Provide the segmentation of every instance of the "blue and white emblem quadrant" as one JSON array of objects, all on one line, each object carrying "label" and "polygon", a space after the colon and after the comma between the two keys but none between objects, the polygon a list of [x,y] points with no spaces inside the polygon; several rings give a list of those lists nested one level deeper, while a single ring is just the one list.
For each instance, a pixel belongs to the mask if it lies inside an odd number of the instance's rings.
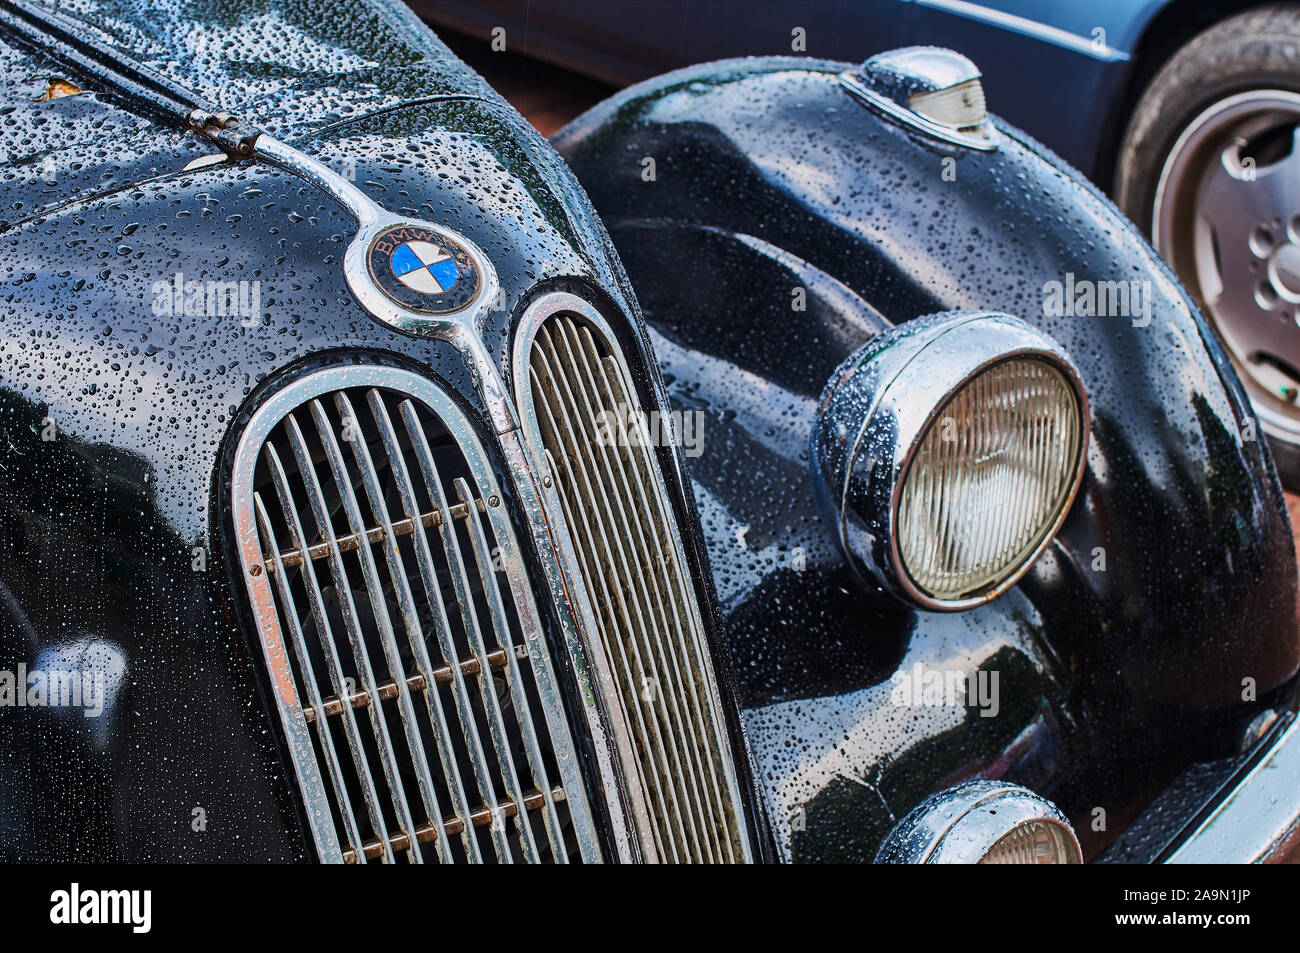
[{"label": "blue and white emblem quadrant", "polygon": [[445,292],[455,285],[460,276],[459,267],[449,254],[437,245],[426,241],[414,240],[402,244],[394,250],[390,258],[390,263],[394,276],[405,286],[419,293],[434,294]]}]

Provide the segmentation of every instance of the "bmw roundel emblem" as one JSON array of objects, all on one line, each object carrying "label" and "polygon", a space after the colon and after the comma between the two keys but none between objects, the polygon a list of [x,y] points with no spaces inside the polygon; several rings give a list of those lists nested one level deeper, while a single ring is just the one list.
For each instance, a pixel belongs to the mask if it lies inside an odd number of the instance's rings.
[{"label": "bmw roundel emblem", "polygon": [[461,310],[474,301],[480,288],[480,271],[469,251],[452,237],[440,231],[413,225],[399,225],[381,232],[371,243],[368,264],[372,277],[382,290],[396,302],[410,309],[433,314],[446,314]]}]

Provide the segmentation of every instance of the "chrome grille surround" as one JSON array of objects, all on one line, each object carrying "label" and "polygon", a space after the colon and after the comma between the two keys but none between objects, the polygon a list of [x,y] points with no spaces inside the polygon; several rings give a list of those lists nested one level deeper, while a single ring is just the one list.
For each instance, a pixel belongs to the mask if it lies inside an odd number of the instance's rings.
[{"label": "chrome grille surround", "polygon": [[[591,305],[575,295],[558,292],[541,296],[526,310],[516,336],[513,361],[516,395],[526,439],[542,478],[543,498],[576,602],[589,666],[605,707],[642,860],[669,862],[747,862],[751,860],[733,757],[728,742],[707,641],[678,528],[627,364],[607,323]],[[597,436],[598,418],[609,411],[622,423],[619,440],[602,442]]]},{"label": "chrome grille surround", "polygon": [[317,370],[277,391],[254,413],[239,440],[232,473],[232,509],[239,559],[275,701],[319,859],[328,862],[459,860],[600,860],[600,851],[550,655],[513,528],[487,454],[465,416],[446,392],[419,373],[377,365],[350,365]]}]

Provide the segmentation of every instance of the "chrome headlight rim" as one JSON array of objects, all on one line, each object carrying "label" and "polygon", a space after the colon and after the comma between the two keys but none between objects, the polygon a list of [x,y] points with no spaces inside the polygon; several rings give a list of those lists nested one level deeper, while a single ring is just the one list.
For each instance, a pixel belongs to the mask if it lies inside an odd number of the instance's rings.
[{"label": "chrome headlight rim", "polygon": [[999,780],[981,779],[961,783],[929,796],[897,824],[882,843],[875,857],[875,863],[906,864],[977,864],[990,854],[1004,838],[1022,828],[1035,824],[1049,825],[1059,832],[1068,854],[1063,863],[1082,864],[1082,850],[1072,825],[1062,811],[1050,800],[1021,785]]},{"label": "chrome headlight rim", "polygon": [[[814,432],[813,456],[820,502],[834,523],[842,547],[855,574],[868,585],[884,588],[908,603],[932,611],[962,611],[992,601],[1020,582],[1056,536],[1076,500],[1086,467],[1090,426],[1089,402],[1081,376],[1069,356],[1055,341],[1023,320],[1001,312],[969,311],[928,315],[903,324],[868,343],[838,368],[821,400],[822,418]],[[1066,491],[1052,517],[1021,556],[999,574],[998,581],[958,598],[938,596],[919,585],[908,571],[900,547],[900,505],[912,463],[930,431],[956,397],[976,379],[1001,364],[1018,360],[1042,361],[1058,372],[1069,386],[1077,408],[1077,448]],[[833,445],[844,442],[842,417],[851,415],[861,421],[844,454]]]}]

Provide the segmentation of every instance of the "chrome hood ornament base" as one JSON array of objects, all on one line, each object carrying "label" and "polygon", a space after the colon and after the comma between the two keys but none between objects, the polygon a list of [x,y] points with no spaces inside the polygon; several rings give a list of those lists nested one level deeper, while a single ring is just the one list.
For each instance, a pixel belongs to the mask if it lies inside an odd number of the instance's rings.
[{"label": "chrome hood ornament base", "polygon": [[441,225],[395,214],[376,203],[352,183],[307,154],[265,133],[255,139],[252,156],[269,161],[315,186],[334,200],[355,219],[359,227],[344,256],[344,270],[348,287],[364,309],[381,322],[404,333],[450,339],[467,330],[477,335],[482,318],[498,295],[498,281],[492,263],[473,242]]},{"label": "chrome hood ornament base", "polygon": [[[395,330],[409,334],[446,340],[461,350],[498,434],[517,429],[517,418],[494,363],[481,340],[481,320],[499,297],[499,283],[492,263],[473,242],[443,226],[393,213],[377,204],[353,184],[311,156],[263,132],[253,143],[252,155],[286,170],[327,194],[355,219],[359,227],[344,256],[345,279],[353,296],[370,315]],[[415,275],[423,269],[428,276]]]}]

